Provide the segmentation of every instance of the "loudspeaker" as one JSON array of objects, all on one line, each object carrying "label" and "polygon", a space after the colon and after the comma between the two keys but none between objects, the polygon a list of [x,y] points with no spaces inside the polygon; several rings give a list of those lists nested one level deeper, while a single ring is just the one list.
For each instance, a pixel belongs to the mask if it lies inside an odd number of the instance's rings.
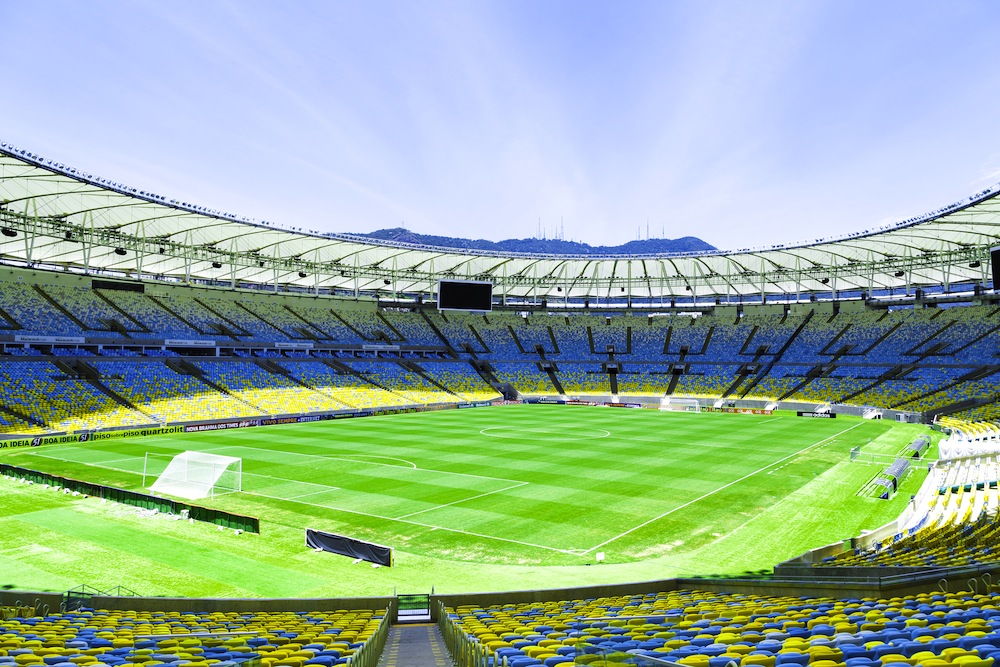
[{"label": "loudspeaker", "polygon": [[994,292],[1000,289],[1000,247],[991,248],[990,257],[992,276],[993,288]]}]

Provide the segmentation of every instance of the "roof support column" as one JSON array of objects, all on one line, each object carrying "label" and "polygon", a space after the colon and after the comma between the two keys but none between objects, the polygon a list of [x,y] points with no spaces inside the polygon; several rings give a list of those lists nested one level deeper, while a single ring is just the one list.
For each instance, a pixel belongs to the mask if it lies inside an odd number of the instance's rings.
[{"label": "roof support column", "polygon": [[796,299],[796,303],[798,303],[800,299],[801,285],[801,259],[798,257],[796,257],[795,262],[795,275],[796,293],[795,291]]},{"label": "roof support column", "polygon": [[[26,260],[29,265],[33,265],[33,258],[34,242],[38,235],[37,201],[32,197],[30,204],[26,201],[25,208],[25,217],[30,219],[32,232],[31,234],[25,234],[25,256]],[[34,214],[28,213],[29,205],[35,209]]]},{"label": "roof support column", "polygon": [[538,298],[537,293],[538,289],[537,262],[534,262],[532,266],[532,303],[538,303]]},{"label": "roof support column", "polygon": [[507,302],[508,280],[508,264],[505,262],[503,265],[503,279],[501,293],[501,305],[506,306]]},{"label": "roof support column", "polygon": [[89,233],[85,233],[81,240],[84,263],[84,270],[86,274],[90,274],[90,262],[93,246],[93,212],[89,211],[84,213],[83,226],[86,229],[89,223],[90,228]]},{"label": "roof support column", "polygon": [[763,257],[760,257],[760,275],[759,273],[760,280],[759,284],[761,301],[762,304],[766,303],[765,288],[765,261]]},{"label": "roof support column", "polygon": [[627,307],[631,309],[632,303],[632,261],[631,259],[627,261]]},{"label": "roof support column", "polygon": [[185,268],[185,283],[190,284],[192,253],[192,235],[189,229],[185,234],[184,252]]},{"label": "roof support column", "polygon": [[140,242],[135,252],[136,270],[136,278],[141,279],[143,264],[146,252],[145,220],[141,220],[139,224],[139,230]]}]

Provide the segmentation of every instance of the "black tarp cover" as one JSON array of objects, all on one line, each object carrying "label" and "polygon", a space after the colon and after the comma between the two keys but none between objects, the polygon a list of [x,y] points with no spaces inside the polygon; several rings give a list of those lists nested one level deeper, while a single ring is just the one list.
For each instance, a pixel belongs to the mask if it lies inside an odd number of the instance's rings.
[{"label": "black tarp cover", "polygon": [[307,528],[305,542],[308,547],[354,558],[358,558],[381,565],[392,567],[392,552],[391,548],[339,535]]}]

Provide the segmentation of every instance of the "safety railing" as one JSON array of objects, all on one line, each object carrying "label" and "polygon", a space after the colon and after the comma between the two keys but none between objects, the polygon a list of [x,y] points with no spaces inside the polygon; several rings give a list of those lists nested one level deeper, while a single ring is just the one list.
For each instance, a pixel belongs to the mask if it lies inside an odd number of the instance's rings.
[{"label": "safety railing", "polygon": [[365,643],[363,647],[350,657],[347,664],[356,667],[377,667],[385,646],[392,620],[392,608],[388,607],[375,632]]}]

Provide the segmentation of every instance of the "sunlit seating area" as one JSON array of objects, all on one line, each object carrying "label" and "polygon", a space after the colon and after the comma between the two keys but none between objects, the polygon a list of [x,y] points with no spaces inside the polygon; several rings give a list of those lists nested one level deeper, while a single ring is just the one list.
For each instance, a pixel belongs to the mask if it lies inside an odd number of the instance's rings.
[{"label": "sunlit seating area", "polygon": [[176,373],[161,363],[131,363],[117,362],[98,362],[94,364],[105,376],[104,381],[109,388],[128,400],[139,409],[152,417],[151,421],[157,423],[167,423],[251,416],[259,414],[259,410],[211,387],[195,377]]},{"label": "sunlit seating area", "polygon": [[[25,272],[0,282],[0,330],[14,335],[0,344],[0,379],[11,389],[0,433],[25,434],[127,427],[143,424],[484,400],[501,396],[488,383],[498,381],[525,396],[609,395],[615,392],[604,363],[617,363],[616,392],[624,396],[720,398],[838,404],[921,413],[951,412],[968,422],[1000,421],[1000,364],[990,365],[996,348],[998,308],[988,305],[930,308],[866,308],[861,303],[839,313],[746,308],[694,313],[586,310],[467,313],[284,293],[175,285],[145,290],[77,276]],[[149,358],[184,360],[201,372],[148,363]],[[73,375],[61,365],[91,364],[96,372]],[[33,367],[24,364],[30,357],[46,362]],[[543,363],[554,363],[552,374],[540,369]]]},{"label": "sunlit seating area", "polygon": [[851,598],[779,597],[684,590],[635,595],[534,603],[495,604],[485,607],[472,605],[446,609],[451,630],[482,650],[497,665],[524,667],[567,665],[615,666],[660,664],[651,659],[671,661],[692,667],[724,667],[732,662],[741,667],[809,666],[824,667],[875,667],[891,665],[914,667],[989,667],[1000,654],[1000,634],[995,632],[1000,598],[996,593],[926,593],[888,598]]},{"label": "sunlit seating area", "polygon": [[312,612],[195,613],[99,610],[88,609],[44,615],[20,614],[24,609],[11,608],[0,622],[0,664],[15,667],[69,667],[135,665],[154,667],[158,665],[189,665],[193,667],[233,667],[243,664],[260,664],[272,667],[332,666],[350,663],[380,631],[385,613],[368,610]]},{"label": "sunlit seating area", "polygon": [[[151,420],[149,416],[119,404],[84,380],[68,376],[53,365],[41,361],[15,364],[0,364],[0,392],[4,396],[4,405],[24,415],[32,417],[43,423],[51,431],[65,431],[88,430],[148,424]],[[21,424],[1,425],[2,432],[19,432],[9,430]]]}]

